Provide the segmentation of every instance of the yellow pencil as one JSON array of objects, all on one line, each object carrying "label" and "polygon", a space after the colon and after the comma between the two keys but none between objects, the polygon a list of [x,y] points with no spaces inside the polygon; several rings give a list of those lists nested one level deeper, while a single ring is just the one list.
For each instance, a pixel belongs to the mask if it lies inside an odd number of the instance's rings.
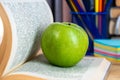
[{"label": "yellow pencil", "polygon": [[[98,13],[99,11],[99,0],[94,0],[95,2],[95,12]],[[98,27],[98,16],[97,15],[99,14],[96,14],[96,20],[95,24],[96,22],[96,27]]]}]

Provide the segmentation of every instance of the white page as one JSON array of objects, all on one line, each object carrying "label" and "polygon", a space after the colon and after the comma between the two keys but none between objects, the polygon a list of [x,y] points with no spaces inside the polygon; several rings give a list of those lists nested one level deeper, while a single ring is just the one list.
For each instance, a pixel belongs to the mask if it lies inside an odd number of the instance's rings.
[{"label": "white page", "polygon": [[96,72],[98,69],[100,65],[100,64],[104,65],[106,64],[107,66],[105,66],[106,70],[104,70],[105,72],[103,73],[105,73],[108,68],[108,66],[111,64],[109,63],[101,64],[103,63],[103,60],[105,59],[97,58],[86,58],[86,57],[76,65],[75,66],[66,68],[54,66],[49,63],[48,62],[45,57],[41,55],[42,56],[40,56],[37,58],[31,61],[26,63],[19,68],[11,74],[22,74],[34,76],[44,78],[48,80],[95,80],[96,77],[100,79],[96,79],[99,80],[103,80],[105,74],[103,74],[100,75],[102,79],[101,79],[98,77],[96,76],[100,76],[96,74]]},{"label": "white page", "polygon": [[17,65],[23,63],[30,55],[34,54],[38,51],[40,44],[40,37],[42,32],[49,24],[53,22],[53,19],[51,11],[46,1],[44,0],[12,0],[4,0],[0,1],[7,14],[11,24],[12,34],[12,46],[11,55],[9,61],[5,70],[4,74],[6,73]]},{"label": "white page", "polygon": [[0,46],[3,38],[4,29],[3,28],[3,23],[1,17],[0,18]]}]

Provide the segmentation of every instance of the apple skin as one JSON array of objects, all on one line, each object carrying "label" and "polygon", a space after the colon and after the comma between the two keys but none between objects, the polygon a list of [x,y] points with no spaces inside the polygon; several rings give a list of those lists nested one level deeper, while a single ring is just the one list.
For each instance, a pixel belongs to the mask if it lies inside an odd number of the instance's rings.
[{"label": "apple skin", "polygon": [[73,23],[63,22],[64,23],[59,22],[55,22],[51,24],[47,27],[47,29],[42,33],[41,42],[41,47],[44,54],[48,61],[52,64],[57,66],[66,67],[74,66],[76,64],[84,57],[88,48],[89,42],[87,33],[82,29],[83,28]]}]

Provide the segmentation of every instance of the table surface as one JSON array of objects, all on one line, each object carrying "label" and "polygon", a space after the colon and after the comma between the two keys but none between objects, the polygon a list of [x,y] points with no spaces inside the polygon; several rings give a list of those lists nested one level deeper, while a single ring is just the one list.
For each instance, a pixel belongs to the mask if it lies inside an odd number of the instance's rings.
[{"label": "table surface", "polygon": [[120,80],[120,64],[112,64],[112,66],[111,66],[108,74],[106,80]]}]

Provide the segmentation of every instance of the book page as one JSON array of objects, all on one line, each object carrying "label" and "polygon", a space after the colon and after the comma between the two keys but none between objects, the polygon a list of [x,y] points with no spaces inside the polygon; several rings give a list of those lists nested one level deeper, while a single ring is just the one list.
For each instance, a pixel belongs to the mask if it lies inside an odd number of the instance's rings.
[{"label": "book page", "polygon": [[2,53],[1,50],[1,48],[4,52],[4,49],[2,49],[3,45],[2,47],[3,43],[3,36],[4,34],[3,23],[1,16],[0,15],[0,64],[1,64],[4,54],[1,54]]},{"label": "book page", "polygon": [[51,23],[53,22],[52,14],[46,1],[44,0],[12,0],[4,0],[6,1],[1,1],[1,3],[5,10],[9,18],[12,28],[12,46],[11,55],[8,63],[4,73],[6,73],[10,70],[15,67],[19,64],[21,64],[26,60],[32,55],[36,53],[39,50],[40,46],[40,38],[41,34],[46,27]]},{"label": "book page", "polygon": [[3,32],[4,34],[3,23],[1,17],[0,18],[0,44],[1,46],[3,35],[4,35]]},{"label": "book page", "polygon": [[103,59],[99,58],[101,59],[97,58],[86,58],[86,57],[76,65],[75,66],[66,68],[60,67],[55,66],[50,64],[43,55],[41,55],[35,59],[31,61],[26,63],[19,68],[11,74],[22,74],[34,76],[44,78],[48,80],[96,80],[92,77],[95,76],[96,76],[96,72],[101,63],[102,63]]}]

